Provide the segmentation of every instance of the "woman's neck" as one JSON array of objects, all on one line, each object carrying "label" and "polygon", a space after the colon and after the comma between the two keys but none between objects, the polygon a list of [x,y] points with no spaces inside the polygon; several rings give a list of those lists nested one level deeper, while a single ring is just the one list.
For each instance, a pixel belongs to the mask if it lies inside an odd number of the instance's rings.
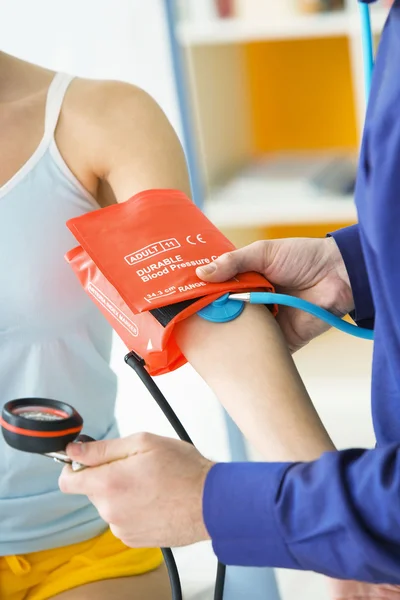
[{"label": "woman's neck", "polygon": [[9,55],[0,51],[0,105],[20,101],[40,93],[47,88],[54,74],[52,72]]}]

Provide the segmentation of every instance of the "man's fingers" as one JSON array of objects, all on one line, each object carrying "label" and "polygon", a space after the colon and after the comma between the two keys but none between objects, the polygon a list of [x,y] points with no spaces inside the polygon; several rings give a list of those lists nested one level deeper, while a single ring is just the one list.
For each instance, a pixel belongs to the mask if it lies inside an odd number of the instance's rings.
[{"label": "man's fingers", "polygon": [[128,547],[133,548],[139,548],[152,547],[155,545],[142,539],[140,544],[138,541],[139,536],[134,536],[130,535],[128,538],[125,528],[117,526],[110,522],[110,529],[113,535]]},{"label": "man's fingers", "polygon": [[237,274],[246,272],[255,271],[260,273],[264,272],[267,260],[267,242],[256,242],[244,248],[225,254],[218,258],[212,263],[203,267],[199,267],[196,271],[199,278],[205,281],[217,283],[229,280]]},{"label": "man's fingers", "polygon": [[137,434],[124,438],[85,443],[73,443],[68,446],[66,452],[70,458],[89,467],[93,467],[106,464],[114,461],[123,459],[139,452],[144,452],[150,449],[157,437],[146,433]]},{"label": "man's fingers", "polygon": [[328,580],[328,584],[330,589],[331,600],[398,600],[400,597],[400,586],[386,585],[379,585],[350,581]]},{"label": "man's fingers", "polygon": [[75,443],[69,444],[66,451],[69,457],[73,460],[81,463],[89,467],[99,466],[116,460],[125,458],[131,454],[131,443],[127,440],[130,438],[122,438],[124,439],[111,440],[83,443]]},{"label": "man's fingers", "polygon": [[[308,313],[294,308],[284,306],[280,306],[277,317],[277,321],[285,338],[291,352],[291,354],[302,348],[313,339],[317,337],[326,331],[331,327],[323,321]],[[307,300],[307,294],[303,292],[298,292],[291,289],[288,293],[292,296],[302,298]]]},{"label": "man's fingers", "polygon": [[62,471],[58,483],[60,489],[63,493],[77,495],[96,496],[96,494],[104,492],[105,482],[107,474],[105,471],[110,467],[107,465],[101,468],[103,472],[99,473],[99,469],[94,470],[88,469],[78,472],[74,472],[70,466],[65,466]]}]

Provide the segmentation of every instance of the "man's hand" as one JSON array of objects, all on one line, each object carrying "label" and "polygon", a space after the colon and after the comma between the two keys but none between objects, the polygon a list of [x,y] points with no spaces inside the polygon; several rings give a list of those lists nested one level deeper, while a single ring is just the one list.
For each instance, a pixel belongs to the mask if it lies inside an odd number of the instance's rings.
[{"label": "man's hand", "polygon": [[[318,305],[342,317],[354,309],[354,302],[347,272],[339,250],[333,238],[316,239],[308,238],[287,239],[256,242],[246,247],[219,257],[214,263],[197,269],[197,276],[207,282],[219,282],[228,280],[240,273],[254,271],[261,273],[275,286],[278,292],[302,298]],[[296,351],[329,328],[324,322],[304,312],[285,307],[280,307],[278,321],[292,352]]]},{"label": "man's hand", "polygon": [[334,600],[400,600],[400,586],[386,585],[376,585],[365,583],[360,583],[352,581],[343,581],[333,580],[329,582],[330,592],[330,597]]},{"label": "man's hand", "polygon": [[60,489],[65,493],[87,495],[99,512],[100,516],[109,524],[114,535],[131,547],[177,547],[209,539],[202,517],[202,503],[204,483],[213,463],[204,458],[194,447],[184,442],[148,434],[137,434],[126,438],[82,444],[70,444],[67,449],[69,457],[89,467],[81,472],[73,472],[69,466],[64,468],[59,481]]}]

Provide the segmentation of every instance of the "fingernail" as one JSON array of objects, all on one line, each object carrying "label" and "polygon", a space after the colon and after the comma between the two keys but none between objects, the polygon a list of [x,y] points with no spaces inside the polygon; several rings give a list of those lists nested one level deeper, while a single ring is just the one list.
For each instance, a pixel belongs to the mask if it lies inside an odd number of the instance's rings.
[{"label": "fingernail", "polygon": [[70,443],[67,447],[67,454],[69,450],[75,456],[79,456],[83,454],[83,450],[84,451],[82,442],[72,442],[74,443]]},{"label": "fingernail", "polygon": [[216,269],[217,268],[215,264],[213,263],[210,264],[202,267],[197,268],[196,273],[199,275],[208,275],[213,273]]}]

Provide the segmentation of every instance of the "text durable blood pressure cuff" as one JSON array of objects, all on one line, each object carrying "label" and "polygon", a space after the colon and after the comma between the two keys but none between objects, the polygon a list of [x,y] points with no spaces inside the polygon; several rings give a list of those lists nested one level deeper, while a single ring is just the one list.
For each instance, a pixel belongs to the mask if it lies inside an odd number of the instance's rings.
[{"label": "text durable blood pressure cuff", "polygon": [[209,264],[222,254],[234,250],[233,245],[182,192],[174,190],[150,190],[138,194],[126,202],[98,210],[70,220],[67,224],[80,245],[69,252],[66,257],[85,290],[100,309],[129,349],[134,351],[142,357],[150,374],[157,375],[174,370],[186,362],[174,339],[173,330],[176,323],[187,318],[228,292],[259,291],[274,291],[265,277],[255,273],[241,274],[228,282],[215,284],[201,282],[195,272],[197,267]]}]

